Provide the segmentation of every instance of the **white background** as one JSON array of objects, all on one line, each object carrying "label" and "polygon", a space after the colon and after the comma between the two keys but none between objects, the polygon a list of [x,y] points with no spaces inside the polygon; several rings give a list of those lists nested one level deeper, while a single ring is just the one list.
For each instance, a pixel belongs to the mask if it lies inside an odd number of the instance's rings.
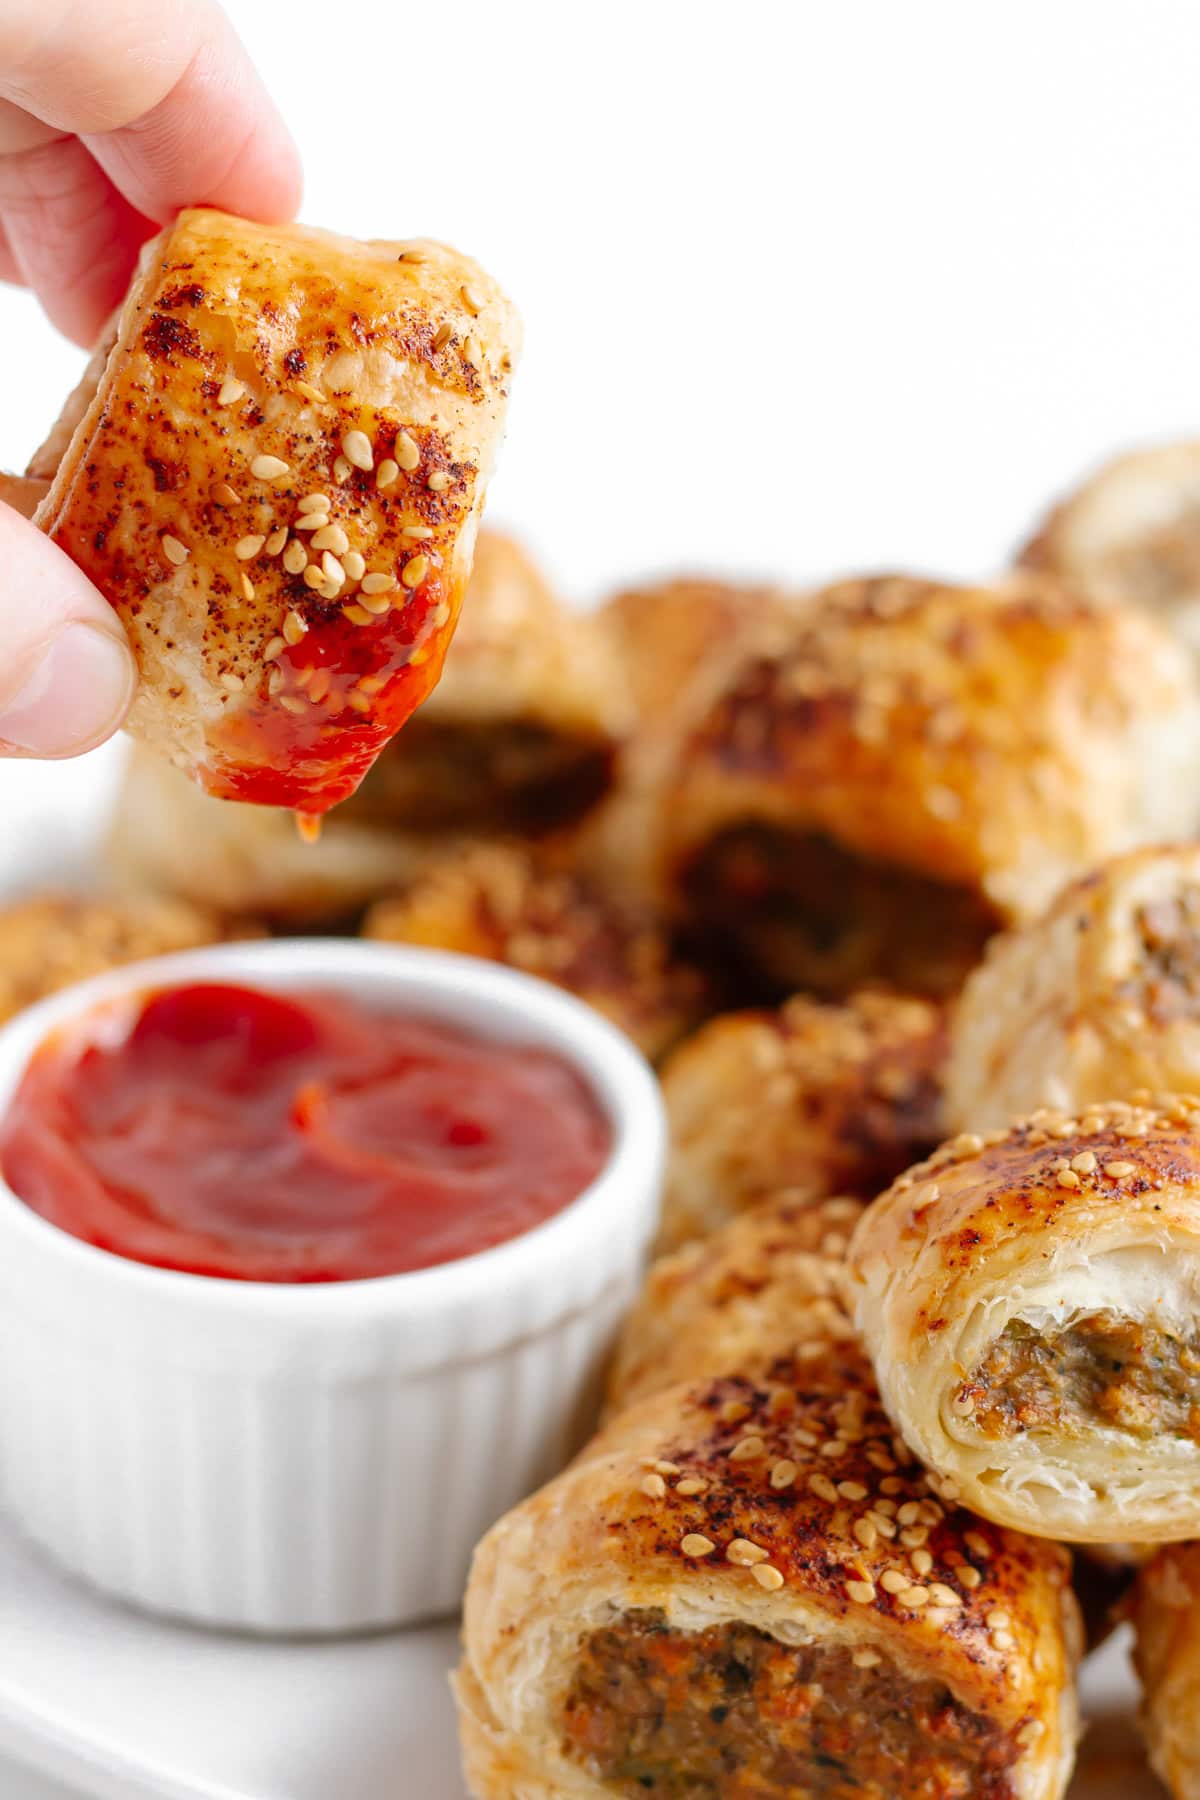
[{"label": "white background", "polygon": [[[426,1],[234,0],[233,11],[292,122],[309,167],[305,217],[356,234],[441,236],[474,253],[506,283],[524,313],[527,337],[492,514],[525,533],[569,591],[586,600],[637,574],[682,567],[801,580],[886,564],[969,574],[998,565],[1053,493],[1114,448],[1200,431],[1200,8],[1186,0],[1010,0],[999,6],[960,0],[610,0],[599,6],[510,0]],[[73,380],[82,358],[55,339],[26,296],[0,293],[5,358],[0,461],[19,468]],[[55,809],[80,787],[79,769],[0,769],[0,852],[55,843]],[[28,1792],[0,1770],[2,1800]]]}]

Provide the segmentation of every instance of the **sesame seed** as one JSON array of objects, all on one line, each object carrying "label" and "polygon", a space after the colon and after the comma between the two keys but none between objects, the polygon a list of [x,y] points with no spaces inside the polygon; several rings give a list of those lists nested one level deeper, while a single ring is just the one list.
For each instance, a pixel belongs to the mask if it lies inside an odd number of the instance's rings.
[{"label": "sesame seed", "polygon": [[927,1543],[929,1532],[926,1526],[911,1526],[901,1530],[899,1536],[901,1544],[907,1549],[919,1549]]},{"label": "sesame seed", "polygon": [[702,1558],[711,1554],[715,1548],[714,1542],[701,1534],[689,1533],[682,1538],[680,1547],[684,1555],[693,1558]]},{"label": "sesame seed", "polygon": [[297,539],[292,539],[286,546],[283,556],[283,566],[287,572],[294,575],[302,573],[307,563],[307,555],[304,545]]},{"label": "sesame seed", "polygon": [[312,563],[307,565],[303,572],[303,580],[306,586],[314,590],[323,587],[326,579],[322,569],[318,563]]},{"label": "sesame seed", "polygon": [[869,1669],[879,1665],[882,1659],[878,1653],[869,1649],[862,1649],[854,1653],[852,1660],[854,1666],[861,1669]]},{"label": "sesame seed", "polygon": [[233,672],[222,672],[218,678],[220,685],[228,691],[233,692],[242,691],[244,684],[242,678]]},{"label": "sesame seed", "polygon": [[1079,1175],[1069,1168],[1058,1170],[1056,1177],[1056,1184],[1065,1189],[1078,1189],[1081,1185]]},{"label": "sesame seed", "polygon": [[988,1541],[980,1533],[972,1531],[965,1534],[964,1541],[967,1549],[982,1560],[987,1560],[990,1556],[990,1547]]},{"label": "sesame seed", "polygon": [[261,551],[265,542],[265,535],[254,534],[246,536],[240,539],[235,546],[235,554],[239,560],[245,561],[257,556]]},{"label": "sesame seed", "polygon": [[852,1502],[860,1502],[866,1499],[868,1495],[868,1489],[860,1483],[848,1480],[837,1483],[837,1492],[843,1498]]},{"label": "sesame seed", "polygon": [[838,1498],[836,1489],[828,1477],[822,1474],[815,1474],[810,1476],[807,1483],[809,1491],[817,1497],[833,1504]]},{"label": "sesame seed", "polygon": [[933,1583],[930,1587],[930,1594],[933,1605],[951,1608],[958,1608],[962,1604],[960,1596],[944,1583]]},{"label": "sesame seed", "polygon": [[342,583],[338,581],[331,581],[327,579],[323,579],[320,586],[317,590],[323,600],[336,600],[342,589]]},{"label": "sesame seed", "polygon": [[223,406],[233,404],[242,398],[246,391],[244,384],[235,377],[230,376],[225,379],[217,397],[218,405]]},{"label": "sesame seed", "polygon": [[411,589],[417,588],[426,577],[429,569],[429,558],[423,554],[417,554],[409,559],[402,570],[401,579],[404,585]]},{"label": "sesame seed", "polygon": [[400,534],[403,538],[419,541],[427,541],[435,535],[431,527],[419,525],[412,525],[403,528]]},{"label": "sesame seed", "polygon": [[1071,1166],[1074,1171],[1081,1174],[1087,1174],[1093,1172],[1097,1166],[1097,1158],[1091,1150],[1082,1151],[1072,1159]]},{"label": "sesame seed", "polygon": [[332,682],[332,675],[329,668],[320,668],[314,672],[308,686],[308,691],[310,699],[314,704],[318,704],[325,699],[330,690]]},{"label": "sesame seed", "polygon": [[707,1485],[706,1481],[693,1477],[687,1477],[677,1482],[675,1492],[681,1496],[690,1497],[704,1492]]},{"label": "sesame seed", "polygon": [[361,606],[353,603],[343,606],[342,611],[343,617],[353,624],[360,627],[368,626],[374,622],[372,615]]},{"label": "sesame seed", "polygon": [[334,478],[338,483],[343,484],[349,480],[352,470],[352,466],[349,460],[343,455],[339,454],[334,460],[333,469]]},{"label": "sesame seed", "polygon": [[393,486],[399,475],[399,465],[393,458],[385,458],[378,466],[376,473],[376,486],[381,492]]},{"label": "sesame seed", "polygon": [[229,507],[240,504],[240,496],[234,488],[227,482],[222,480],[213,483],[209,491],[211,499],[216,503],[225,507]]},{"label": "sesame seed", "polygon": [[188,547],[172,534],[163,533],[160,540],[163,552],[169,562],[176,567],[180,566],[187,560],[190,553]]},{"label": "sesame seed", "polygon": [[770,1484],[773,1489],[780,1491],[790,1487],[794,1482],[798,1473],[798,1465],[790,1459],[782,1459],[774,1465],[770,1473]]},{"label": "sesame seed", "polygon": [[1133,1175],[1136,1171],[1136,1165],[1126,1161],[1113,1161],[1104,1165],[1103,1172],[1107,1177],[1118,1180]]},{"label": "sesame seed", "polygon": [[[835,1437],[821,1445],[819,1453],[823,1458],[836,1459],[844,1455],[848,1446],[841,1438]],[[825,1346],[817,1342],[813,1348],[823,1352]]]},{"label": "sesame seed", "polygon": [[896,1596],[899,1604],[907,1608],[915,1610],[922,1608],[929,1604],[930,1596],[929,1589],[921,1585],[912,1585],[901,1590]]},{"label": "sesame seed", "polygon": [[447,322],[443,322],[438,326],[433,339],[433,350],[437,352],[444,348],[453,334],[451,325]]},{"label": "sesame seed", "polygon": [[751,1572],[757,1583],[766,1591],[777,1591],[784,1586],[784,1577],[778,1569],[767,1562],[754,1566]]},{"label": "sesame seed", "polygon": [[755,1459],[763,1455],[766,1447],[762,1438],[756,1435],[749,1435],[738,1442],[729,1453],[729,1461],[734,1462],[740,1462]]},{"label": "sesame seed", "polygon": [[660,1499],[664,1497],[667,1491],[665,1482],[662,1476],[656,1473],[648,1473],[640,1483],[640,1489],[643,1494],[652,1499]]},{"label": "sesame seed", "polygon": [[294,695],[281,695],[278,702],[284,709],[296,714],[301,714],[307,710],[307,702]]},{"label": "sesame seed", "polygon": [[411,473],[419,466],[421,455],[418,445],[408,432],[402,430],[396,437],[394,455],[400,469]]},{"label": "sesame seed", "polygon": [[314,404],[324,404],[326,399],[325,394],[313,384],[305,380],[297,380],[294,384],[295,391]]},{"label": "sesame seed", "polygon": [[854,1580],[846,1583],[846,1592],[851,1601],[857,1604],[867,1605],[873,1603],[876,1598],[876,1591],[874,1586],[871,1582],[863,1580]]},{"label": "sesame seed", "polygon": [[263,661],[268,662],[275,660],[282,652],[286,646],[284,638],[280,635],[276,635],[269,640],[263,652]]},{"label": "sesame seed", "polygon": [[466,339],[463,348],[464,357],[473,368],[477,370],[481,368],[483,360],[482,348],[478,339],[474,334],[469,334]]},{"label": "sesame seed", "polygon": [[981,1585],[982,1577],[981,1572],[968,1564],[959,1571],[959,1580],[964,1587],[970,1590],[975,1590]]},{"label": "sesame seed", "polygon": [[255,595],[255,590],[254,585],[249,576],[243,572],[240,578],[243,597],[248,601],[254,600]]},{"label": "sesame seed", "polygon": [[729,1562],[738,1566],[750,1567],[767,1560],[769,1555],[768,1551],[748,1540],[739,1538],[732,1541],[726,1550],[726,1558]]},{"label": "sesame seed", "polygon": [[992,1634],[991,1639],[992,1644],[997,1650],[1006,1651],[1014,1649],[1016,1645],[1016,1638],[1009,1631],[997,1631]]},{"label": "sesame seed", "polygon": [[985,1616],[985,1624],[991,1629],[1005,1629],[1011,1622],[1009,1613],[1004,1608],[996,1608],[989,1611]]},{"label": "sesame seed", "polygon": [[284,548],[288,540],[288,526],[281,526],[268,536],[265,543],[265,549],[268,556],[278,555]]},{"label": "sesame seed", "polygon": [[906,1573],[896,1569],[886,1569],[880,1578],[880,1584],[887,1593],[898,1594],[909,1587],[910,1581]]},{"label": "sesame seed", "polygon": [[376,595],[391,592],[397,587],[395,576],[382,572],[376,572],[363,576],[362,581],[362,591],[364,595]]},{"label": "sesame seed", "polygon": [[933,1558],[930,1552],[924,1548],[917,1548],[912,1551],[909,1559],[915,1573],[921,1577],[925,1577],[931,1572],[933,1565]]},{"label": "sesame seed", "polygon": [[347,704],[354,710],[362,714],[369,713],[371,704],[370,700],[362,693],[352,690],[347,696]]},{"label": "sesame seed", "polygon": [[329,523],[318,529],[311,538],[312,548],[332,551],[339,556],[349,549],[349,539],[341,524]]},{"label": "sesame seed", "polygon": [[898,1476],[890,1475],[880,1482],[879,1486],[881,1494],[888,1496],[898,1495],[904,1491],[904,1483]]},{"label": "sesame seed", "polygon": [[322,568],[327,582],[336,583],[340,586],[344,583],[346,577],[344,567],[330,549],[325,549],[322,556]]},{"label": "sesame seed", "polygon": [[273,667],[268,671],[267,688],[269,696],[273,697],[278,695],[283,683],[283,671],[277,667]]},{"label": "sesame seed", "polygon": [[328,513],[314,511],[300,514],[293,520],[293,528],[298,532],[317,532],[327,527],[330,522]]},{"label": "sesame seed", "polygon": [[919,1517],[919,1504],[913,1500],[902,1505],[896,1514],[898,1523],[903,1526],[915,1524]]},{"label": "sesame seed", "polygon": [[374,457],[370,440],[362,430],[352,429],[344,434],[341,441],[341,448],[344,455],[353,466],[365,472],[370,472],[374,466]]},{"label": "sesame seed", "polygon": [[429,476],[426,484],[429,490],[438,493],[446,491],[452,484],[452,476],[446,470],[435,470]]},{"label": "sesame seed", "polygon": [[302,497],[297,503],[297,511],[302,514],[317,512],[328,512],[332,504],[331,497],[323,492],[312,492]]},{"label": "sesame seed", "polygon": [[1020,1730],[1017,1735],[1018,1741],[1023,1746],[1027,1747],[1038,1741],[1044,1733],[1045,1727],[1043,1721],[1034,1719],[1027,1722]]},{"label": "sesame seed", "polygon": [[275,480],[288,473],[290,465],[285,461],[275,456],[267,454],[260,454],[253,459],[250,466],[251,473],[255,478],[267,481]]},{"label": "sesame seed", "polygon": [[366,569],[365,559],[359,551],[349,550],[341,557],[348,579],[355,581],[360,581],[365,573]]},{"label": "sesame seed", "polygon": [[308,628],[306,620],[293,608],[286,614],[281,628],[282,634],[288,645],[295,646],[301,641],[307,632]]},{"label": "sesame seed", "polygon": [[368,595],[360,591],[358,603],[370,614],[375,617],[379,617],[389,612],[392,603],[388,594]]},{"label": "sesame seed", "polygon": [[860,1518],[854,1522],[852,1529],[854,1537],[864,1548],[869,1550],[874,1548],[878,1541],[878,1529],[874,1522],[867,1518]]},{"label": "sesame seed", "polygon": [[971,1416],[975,1412],[976,1403],[975,1398],[969,1392],[961,1391],[953,1397],[951,1404],[953,1412],[959,1417],[964,1418]]},{"label": "sesame seed", "polygon": [[465,284],[461,287],[460,292],[463,303],[473,316],[477,316],[483,309],[484,301],[470,284]]}]

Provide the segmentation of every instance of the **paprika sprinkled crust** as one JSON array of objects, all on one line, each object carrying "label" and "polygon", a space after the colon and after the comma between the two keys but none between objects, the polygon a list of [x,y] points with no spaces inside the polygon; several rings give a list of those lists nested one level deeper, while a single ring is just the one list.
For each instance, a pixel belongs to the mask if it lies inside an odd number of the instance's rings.
[{"label": "paprika sprinkled crust", "polygon": [[[456,1682],[466,1775],[476,1800],[604,1800],[660,1788],[714,1800],[766,1792],[816,1792],[843,1800],[898,1800],[977,1793],[995,1800],[1058,1800],[1070,1777],[1077,1727],[1073,1680],[1080,1634],[1066,1551],[977,1520],[914,1463],[885,1418],[867,1361],[848,1334],[814,1335],[792,1352],[760,1360],[752,1370],[669,1387],[617,1416],[570,1470],[495,1526],[477,1551],[463,1617],[465,1654]],[[794,1709],[775,1703],[787,1692],[805,1699]]]},{"label": "paprika sprinkled crust", "polygon": [[716,1017],[682,1045],[663,1066],[663,1088],[671,1126],[671,1144],[660,1243],[669,1248],[721,1227],[760,1198],[787,1190],[802,1199],[849,1193],[869,1200],[942,1137],[940,1078],[946,1048],[942,1009],[924,1000],[867,992],[838,1005],[797,995],[775,1011],[748,1011]]},{"label": "paprika sprinkled crust", "polygon": [[1142,1684],[1141,1724],[1151,1764],[1174,1800],[1200,1800],[1200,1544],[1190,1543],[1163,1549],[1139,1576],[1132,1611],[1136,1636],[1135,1661]]},{"label": "paprika sprinkled crust", "polygon": [[1200,1092],[1200,846],[1183,845],[1140,850],[1112,860],[1064,890],[1040,918],[992,941],[982,965],[970,976],[955,1008],[946,1079],[946,1108],[950,1129],[988,1129],[1047,1104],[1070,1112],[1113,1096],[1130,1097],[1139,1090]]},{"label": "paprika sprinkled crust", "polygon": [[863,1216],[848,1258],[856,1315],[894,1423],[932,1470],[955,1483],[967,1504],[996,1521],[1039,1534],[1095,1543],[1155,1543],[1200,1534],[1200,1099],[1166,1096],[1142,1104],[1102,1103],[1071,1117],[1046,1109],[1006,1131],[961,1135],[902,1177]]},{"label": "paprika sprinkled crust", "polygon": [[109,598],[129,632],[142,677],[129,728],[216,795],[320,813],[352,792],[385,743],[434,687],[461,602],[488,478],[500,438],[519,330],[510,303],[478,266],[439,244],[363,243],[300,226],[262,227],[213,211],[187,211],[145,248],[113,339],[30,472],[54,478],[37,520]]},{"label": "paprika sprinkled crust", "polygon": [[837,995],[880,977],[909,992],[953,992],[999,925],[1035,913],[1064,881],[1104,856],[1147,840],[1187,834],[1196,820],[1197,694],[1185,653],[1144,614],[1098,604],[1028,574],[988,588],[958,588],[901,576],[848,581],[821,592],[797,611],[784,645],[734,661],[706,708],[679,732],[660,784],[657,834],[665,884],[682,915],[714,932],[776,983]]}]

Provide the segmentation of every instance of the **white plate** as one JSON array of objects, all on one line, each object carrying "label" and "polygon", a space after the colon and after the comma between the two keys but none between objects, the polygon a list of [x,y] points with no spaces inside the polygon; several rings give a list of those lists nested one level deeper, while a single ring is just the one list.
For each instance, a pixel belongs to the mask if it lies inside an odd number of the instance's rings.
[{"label": "white plate", "polygon": [[[446,1675],[456,1656],[457,1629],[451,1624],[384,1637],[320,1644],[263,1642],[191,1631],[150,1620],[112,1605],[50,1570],[8,1527],[0,1525],[0,1751],[104,1800],[464,1800]],[[0,765],[0,885],[7,891],[87,877],[102,829],[119,754],[108,751],[85,762],[48,768]],[[1085,1674],[1085,1703],[1091,1726],[1071,1800],[1152,1800],[1162,1792],[1144,1770],[1133,1721],[1136,1693],[1123,1637],[1092,1659]],[[0,1768],[0,1797],[17,1794],[17,1777]]]}]

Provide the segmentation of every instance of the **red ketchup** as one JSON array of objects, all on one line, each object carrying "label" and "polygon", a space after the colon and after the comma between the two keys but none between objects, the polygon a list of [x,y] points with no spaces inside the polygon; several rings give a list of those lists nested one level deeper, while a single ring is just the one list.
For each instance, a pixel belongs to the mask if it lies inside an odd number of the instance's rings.
[{"label": "red ketchup", "polygon": [[563,1060],[541,1049],[490,1041],[424,1018],[374,1010],[328,994],[282,995],[223,985],[188,985],[146,995],[124,1030],[63,1031],[33,1058],[0,1128],[0,1171],[24,1203],[66,1232],[126,1258],[176,1270],[240,1280],[310,1283],[379,1277],[449,1262],[514,1238],[566,1207],[599,1173],[609,1153],[610,1130],[590,1090]]}]

